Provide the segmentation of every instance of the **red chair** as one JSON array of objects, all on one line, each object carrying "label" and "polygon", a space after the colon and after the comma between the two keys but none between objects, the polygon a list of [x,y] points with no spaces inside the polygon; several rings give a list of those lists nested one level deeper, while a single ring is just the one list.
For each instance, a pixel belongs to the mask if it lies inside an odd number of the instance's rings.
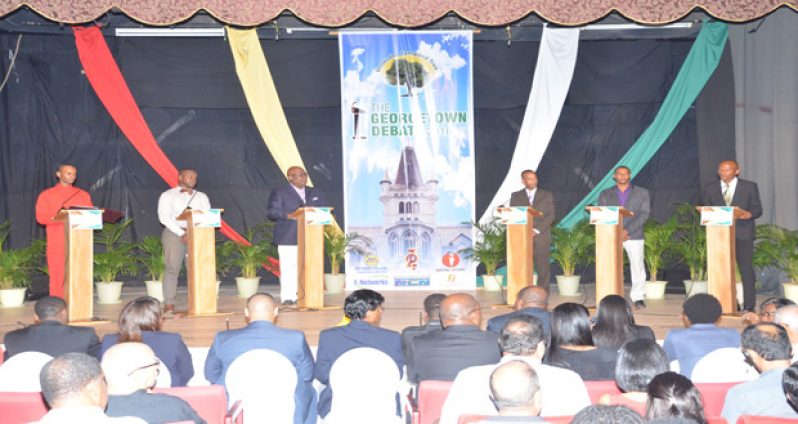
[{"label": "red chair", "polygon": [[719,416],[717,417],[707,417],[707,424],[728,424],[725,418]]},{"label": "red chair", "polygon": [[694,384],[702,396],[705,415],[708,417],[719,417],[721,414],[727,391],[735,385],[741,383],[698,383]]},{"label": "red chair", "polygon": [[794,424],[798,423],[798,418],[782,418],[778,417],[758,416],[744,415],[739,417],[738,416],[737,424]]},{"label": "red chair", "polygon": [[596,405],[600,397],[606,394],[617,395],[622,393],[620,389],[617,386],[614,380],[601,380],[599,381],[586,381],[584,382],[590,398],[591,404]]},{"label": "red chair", "polygon": [[184,400],[209,424],[232,424],[233,422],[240,424],[243,422],[243,415],[240,402],[236,402],[228,411],[227,404],[227,399],[224,387],[220,385],[211,385],[207,386],[180,387],[162,388],[157,388],[153,390],[156,393],[163,393],[179,397]]},{"label": "red chair", "polygon": [[[488,416],[482,415],[473,415],[469,414],[460,416],[458,420],[458,424],[473,424],[478,423]],[[573,416],[559,416],[557,417],[542,417],[546,423],[553,424],[570,424],[573,419]]]},{"label": "red chair", "polygon": [[450,381],[425,380],[418,383],[416,407],[413,413],[413,424],[432,424],[440,418],[442,407],[447,397],[452,384]]},{"label": "red chair", "polygon": [[0,398],[0,422],[7,424],[15,424],[35,422],[40,420],[48,411],[40,392],[28,392],[24,393],[10,392],[1,392]]}]

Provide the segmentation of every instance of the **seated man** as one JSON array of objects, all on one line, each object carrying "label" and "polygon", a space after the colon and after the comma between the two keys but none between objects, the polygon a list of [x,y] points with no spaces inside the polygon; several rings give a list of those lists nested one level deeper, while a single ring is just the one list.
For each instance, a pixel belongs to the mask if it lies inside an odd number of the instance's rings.
[{"label": "seated man", "polygon": [[330,328],[322,331],[319,336],[315,376],[318,381],[326,386],[319,396],[318,413],[322,418],[327,416],[331,408],[333,395],[329,382],[330,371],[335,361],[344,353],[352,349],[363,347],[373,348],[383,352],[393,359],[401,375],[404,365],[400,335],[396,332],[378,327],[382,314],[382,305],[385,300],[381,294],[375,291],[367,289],[360,289],[353,292],[346,297],[344,304],[344,314],[350,321],[347,325]]},{"label": "seated man", "polygon": [[439,293],[434,293],[426,297],[424,301],[424,306],[423,319],[424,325],[407,327],[401,332],[403,353],[407,358],[412,339],[421,334],[431,331],[442,331],[440,319],[440,303],[447,296]]},{"label": "seated man", "polygon": [[151,423],[190,421],[199,424],[206,423],[187,402],[178,397],[165,394],[150,393],[150,389],[154,387],[158,376],[160,362],[153,351],[148,345],[137,342],[126,342],[115,345],[106,351],[102,359],[101,365],[106,378],[108,389],[108,402],[105,414],[112,417],[133,416],[141,418]]},{"label": "seated man", "polygon": [[539,319],[548,338],[550,334],[550,329],[551,313],[547,310],[548,304],[548,293],[544,288],[537,286],[526,286],[519,291],[514,307],[514,312],[501,315],[492,318],[488,321],[487,330],[499,334],[507,322],[512,318],[519,315],[528,315],[533,316]]},{"label": "seated man", "polygon": [[303,332],[281,328],[273,325],[278,313],[278,306],[271,294],[257,293],[249,298],[244,312],[248,325],[240,329],[224,331],[217,333],[207,355],[205,366],[205,378],[214,384],[225,384],[226,371],[236,358],[250,350],[259,349],[270,349],[286,357],[295,367],[297,374],[297,383],[294,396],[295,402],[294,424],[316,423],[316,414],[315,410],[316,396],[312,386],[314,361]]},{"label": "seated man", "polygon": [[408,380],[412,382],[427,380],[437,380],[452,381],[460,371],[471,366],[493,364],[499,360],[500,354],[497,334],[480,330],[481,320],[480,305],[473,296],[465,293],[457,293],[447,296],[441,303],[441,319],[444,330],[440,332],[430,332],[416,337],[411,346],[411,350],[407,359],[408,367]]},{"label": "seated man", "polygon": [[798,410],[798,364],[794,363],[785,370],[782,376],[782,388],[786,396],[788,403],[796,410]]},{"label": "seated man", "polygon": [[776,324],[769,323],[747,326],[743,331],[741,341],[741,349],[746,357],[760,373],[760,377],[756,380],[739,384],[730,388],[726,395],[721,415],[730,423],[736,423],[739,416],[744,415],[771,416],[775,417],[798,418],[798,413],[793,409],[785,396],[782,386],[782,376],[785,370],[790,366],[791,352],[791,347],[788,336],[784,328]]},{"label": "seated man", "polygon": [[[625,406],[616,406],[592,405],[583,409],[578,413],[574,417],[570,424],[608,424],[612,423],[635,424],[643,424],[647,421],[638,414]],[[688,420],[683,421],[675,421],[679,423],[693,423],[694,421]]]},{"label": "seated man", "polygon": [[779,308],[775,313],[775,323],[784,327],[788,334],[792,347],[792,362],[796,362],[798,359],[798,305],[789,305]]},{"label": "seated man", "polygon": [[736,330],[728,328],[721,328],[717,326],[721,319],[722,311],[719,301],[714,297],[708,294],[701,293],[692,296],[684,302],[681,316],[685,329],[675,329],[668,332],[663,345],[670,361],[678,360],[681,374],[689,378],[696,363],[705,355],[717,349],[730,347],[737,348],[740,344],[740,337]]},{"label": "seated man", "polygon": [[34,307],[34,324],[22,329],[11,331],[5,335],[5,360],[20,352],[32,351],[41,352],[55,357],[65,353],[74,352],[85,353],[95,357],[101,345],[93,327],[80,327],[67,325],[67,303],[59,297],[46,296],[38,300]]},{"label": "seated man", "polygon": [[513,360],[504,363],[495,368],[490,377],[490,387],[491,397],[501,418],[495,418],[487,417],[480,422],[484,423],[515,422],[519,423],[536,422],[543,422],[538,416],[541,409],[541,400],[540,385],[535,371],[529,364],[520,360]]}]

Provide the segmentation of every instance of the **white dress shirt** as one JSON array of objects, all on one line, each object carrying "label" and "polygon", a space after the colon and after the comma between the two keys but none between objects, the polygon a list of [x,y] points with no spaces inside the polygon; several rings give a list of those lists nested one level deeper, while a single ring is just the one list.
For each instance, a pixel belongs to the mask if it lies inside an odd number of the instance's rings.
[{"label": "white dress shirt", "polygon": [[67,424],[71,423],[94,424],[147,424],[143,419],[135,417],[108,417],[100,407],[88,406],[74,406],[51,409],[38,423],[41,424]]},{"label": "white dress shirt", "polygon": [[182,188],[178,186],[163,192],[159,198],[158,205],[158,217],[160,222],[168,229],[176,235],[181,236],[185,233],[186,221],[178,221],[176,218],[183,213],[187,206],[191,206],[192,209],[210,209],[210,203],[208,198],[204,193],[194,190],[192,194],[185,192],[181,192]]}]

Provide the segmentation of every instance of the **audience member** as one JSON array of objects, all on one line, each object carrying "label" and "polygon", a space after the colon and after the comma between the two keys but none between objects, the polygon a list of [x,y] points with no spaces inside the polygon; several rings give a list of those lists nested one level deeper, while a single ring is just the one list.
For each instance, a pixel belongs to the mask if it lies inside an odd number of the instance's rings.
[{"label": "audience member", "polygon": [[101,366],[106,379],[108,390],[108,402],[105,414],[112,417],[133,416],[141,418],[150,423],[163,423],[185,421],[191,421],[198,424],[206,423],[187,402],[178,397],[165,394],[156,394],[149,391],[155,385],[158,373],[159,360],[149,346],[138,342],[127,342],[115,345],[106,351],[103,357]]},{"label": "audience member", "polygon": [[4,339],[5,347],[4,360],[16,354],[28,351],[34,351],[44,353],[54,357],[66,353],[72,352],[85,353],[96,357],[100,347],[99,339],[92,327],[80,327],[67,325],[67,303],[59,297],[46,296],[36,302],[34,308],[34,324],[21,329],[12,331],[6,334]]},{"label": "audience member", "polygon": [[344,314],[351,320],[347,325],[334,327],[324,330],[320,333],[315,370],[315,376],[318,381],[326,386],[319,395],[318,408],[318,414],[323,418],[328,414],[331,408],[333,394],[329,384],[330,371],[335,360],[344,353],[354,348],[367,347],[376,349],[385,353],[394,360],[401,374],[404,366],[400,334],[394,331],[383,329],[379,327],[383,309],[384,297],[378,292],[367,289],[360,289],[349,294],[344,301]]},{"label": "audience member", "polygon": [[550,334],[551,313],[547,310],[548,306],[548,293],[545,288],[538,286],[526,286],[519,291],[514,306],[514,311],[509,313],[497,316],[488,320],[487,330],[499,334],[510,319],[519,315],[526,315],[533,316],[539,319],[542,324],[547,337],[548,338]]},{"label": "audience member", "polygon": [[761,303],[759,308],[760,312],[756,314],[750,311],[745,311],[742,315],[743,321],[746,321],[750,324],[756,324],[762,322],[775,322],[775,319],[777,311],[786,306],[795,305],[795,302],[789,299],[772,297],[765,300]]},{"label": "audience member", "polygon": [[441,303],[440,315],[444,330],[440,332],[432,332],[417,336],[414,340],[407,360],[408,366],[408,380],[415,383],[424,380],[439,380],[452,381],[461,370],[471,366],[493,364],[500,360],[500,353],[497,334],[480,330],[481,320],[480,305],[474,297],[465,293],[458,293],[447,296]]},{"label": "audience member", "polygon": [[656,340],[654,333],[650,327],[636,325],[632,311],[630,306],[626,299],[618,295],[608,295],[603,298],[598,307],[595,324],[592,329],[592,334],[595,345],[601,347],[617,350],[626,343],[633,340],[640,339]]},{"label": "audience member", "polygon": [[129,341],[140,342],[150,346],[160,360],[170,372],[172,387],[185,386],[194,374],[192,359],[187,347],[180,334],[176,333],[161,331],[164,320],[162,306],[157,299],[148,296],[144,296],[133,300],[125,305],[120,313],[118,323],[118,334],[107,334],[103,339],[99,360],[103,357],[105,351],[115,344]]},{"label": "audience member", "polygon": [[539,416],[541,405],[540,386],[535,372],[530,365],[523,361],[513,360],[496,367],[490,377],[490,386],[491,398],[498,411],[498,416],[489,416],[482,419],[478,423],[504,423],[508,422],[517,423],[544,422]]},{"label": "audience member", "polygon": [[730,347],[737,348],[740,344],[740,336],[736,330],[728,328],[721,328],[717,326],[721,318],[722,310],[719,301],[714,297],[708,294],[700,293],[692,296],[684,302],[681,316],[683,324],[686,328],[669,330],[663,345],[670,361],[678,360],[681,374],[689,378],[696,363],[705,355],[717,349]]},{"label": "audience member", "polygon": [[619,352],[615,368],[615,380],[618,387],[623,393],[619,395],[604,394],[597,403],[605,405],[624,405],[642,415],[646,415],[647,391],[648,384],[656,375],[669,371],[669,364],[666,353],[655,341],[644,339],[638,339],[629,342],[622,346]]},{"label": "audience member", "polygon": [[648,401],[646,417],[650,420],[675,417],[691,419],[700,424],[707,424],[704,412],[701,394],[689,379],[677,373],[668,371],[654,377],[649,384],[647,389]]},{"label": "audience member", "polygon": [[784,327],[788,334],[792,348],[792,354],[793,354],[791,362],[798,360],[798,305],[788,305],[780,308],[776,311],[775,320],[774,322]]},{"label": "audience member", "polygon": [[783,372],[782,379],[782,388],[786,396],[786,398],[794,410],[798,410],[798,364],[794,363]]},{"label": "audience member", "polygon": [[586,308],[582,305],[571,303],[563,303],[555,308],[552,313],[551,346],[547,360],[550,365],[568,368],[579,374],[583,380],[610,380],[614,378],[614,371],[617,354],[616,350],[595,346],[592,338],[589,314]]},{"label": "audience member", "polygon": [[99,363],[95,358],[82,353],[71,352],[57,357],[47,364],[42,370],[40,376],[43,397],[51,409],[38,423],[45,424],[71,424],[75,423],[88,424],[144,424],[144,420],[134,417],[109,418],[104,412],[108,399],[107,388],[104,376]]},{"label": "audience member", "polygon": [[217,333],[207,355],[204,372],[206,379],[215,384],[224,385],[227,371],[236,358],[249,351],[256,349],[269,349],[286,357],[295,367],[297,374],[297,383],[294,394],[295,403],[294,424],[316,423],[316,394],[313,388],[314,368],[313,358],[303,332],[296,330],[284,329],[274,325],[280,307],[270,294],[256,293],[249,298],[244,311],[247,323],[247,327]]},{"label": "audience member", "polygon": [[457,424],[459,416],[466,414],[492,415],[497,413],[496,407],[489,401],[489,383],[490,375],[496,367],[511,361],[523,360],[535,370],[540,384],[542,416],[566,416],[573,415],[584,407],[590,405],[590,399],[584,383],[577,373],[567,369],[547,365],[540,363],[546,352],[546,338],[540,320],[532,316],[520,315],[510,319],[502,330],[499,340],[503,356],[498,364],[470,367],[460,372],[454,380],[441,411],[440,424]]},{"label": "audience member", "polygon": [[620,406],[593,405],[585,408],[575,415],[570,424],[644,424],[645,420],[638,414],[627,407]]},{"label": "audience member", "polygon": [[424,301],[424,311],[422,314],[422,325],[406,327],[401,333],[403,353],[406,359],[409,355],[409,347],[412,342],[412,339],[421,334],[432,331],[442,331],[442,327],[440,319],[440,303],[447,296],[438,292],[427,296]]},{"label": "audience member", "polygon": [[788,336],[783,327],[772,323],[763,323],[746,327],[743,331],[741,339],[741,348],[746,358],[760,373],[760,377],[756,380],[742,383],[731,388],[727,393],[721,415],[730,423],[736,423],[739,416],[744,415],[773,416],[792,418],[798,418],[798,414],[791,406],[785,397],[782,387],[782,375],[785,369],[789,367],[792,354]]}]

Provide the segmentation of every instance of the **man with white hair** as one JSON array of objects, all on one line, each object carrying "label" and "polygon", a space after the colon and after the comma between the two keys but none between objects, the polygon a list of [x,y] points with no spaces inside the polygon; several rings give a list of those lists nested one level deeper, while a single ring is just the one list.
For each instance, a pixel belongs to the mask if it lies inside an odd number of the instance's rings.
[{"label": "man with white hair", "polygon": [[798,305],[792,305],[784,306],[776,310],[774,322],[784,327],[787,332],[792,348],[792,355],[791,362],[796,362],[798,359]]}]

